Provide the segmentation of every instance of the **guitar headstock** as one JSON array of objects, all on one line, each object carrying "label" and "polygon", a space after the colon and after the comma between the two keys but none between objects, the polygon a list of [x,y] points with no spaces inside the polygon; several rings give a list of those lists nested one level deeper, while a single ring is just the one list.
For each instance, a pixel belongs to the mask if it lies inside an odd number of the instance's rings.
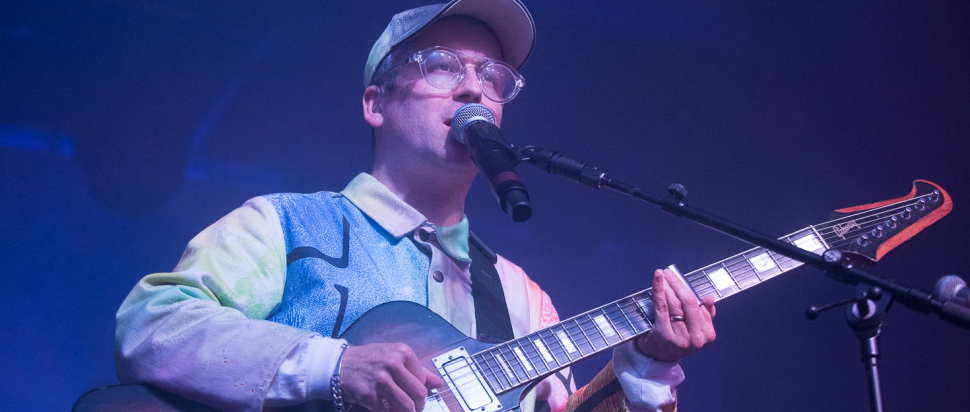
[{"label": "guitar headstock", "polygon": [[884,255],[947,214],[952,210],[952,202],[947,192],[934,183],[923,180],[915,180],[911,193],[902,197],[885,201],[835,210],[837,219],[815,227],[831,248],[861,256],[873,261],[878,261]]}]

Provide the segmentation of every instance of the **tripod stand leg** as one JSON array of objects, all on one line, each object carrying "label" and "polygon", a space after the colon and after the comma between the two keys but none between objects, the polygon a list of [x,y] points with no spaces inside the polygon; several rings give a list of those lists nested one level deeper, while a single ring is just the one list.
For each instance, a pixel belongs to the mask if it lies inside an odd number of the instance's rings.
[{"label": "tripod stand leg", "polygon": [[881,386],[878,369],[879,355],[878,345],[877,341],[878,337],[878,331],[875,336],[867,337],[859,336],[860,342],[862,343],[863,361],[866,367],[866,373],[869,385],[870,402],[873,412],[882,412],[883,408],[881,390]]}]

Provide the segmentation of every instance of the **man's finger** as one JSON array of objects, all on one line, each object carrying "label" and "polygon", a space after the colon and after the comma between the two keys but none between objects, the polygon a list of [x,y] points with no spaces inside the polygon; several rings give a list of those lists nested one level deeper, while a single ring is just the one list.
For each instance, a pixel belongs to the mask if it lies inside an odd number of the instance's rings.
[{"label": "man's finger", "polygon": [[415,411],[415,403],[412,398],[396,385],[389,385],[382,391],[378,391],[379,402],[383,403],[385,400],[388,405],[376,405],[377,409],[372,409],[372,412],[380,412],[382,407],[389,405],[391,410],[394,412],[411,412]]},{"label": "man's finger", "polygon": [[[419,375],[415,376],[409,369],[403,367],[392,372],[395,384],[410,398],[412,407],[419,410],[423,409],[428,393],[425,383],[426,375],[424,368],[419,366]],[[405,409],[406,412],[411,409]]]},{"label": "man's finger", "polygon": [[430,390],[443,386],[444,382],[442,378],[434,371],[424,369],[426,378],[425,381],[425,387]]},{"label": "man's finger", "polygon": [[667,299],[664,276],[662,271],[659,269],[655,271],[653,282],[654,312],[654,323],[659,327],[660,331],[671,331],[671,323]]},{"label": "man's finger", "polygon": [[689,304],[697,305],[697,299],[693,292],[672,270],[666,269],[664,272],[671,289],[678,298],[678,300],[686,305]]},{"label": "man's finger", "polygon": [[716,313],[715,300],[713,296],[705,296],[702,300],[703,305],[707,310],[709,312],[712,319],[715,317]]}]

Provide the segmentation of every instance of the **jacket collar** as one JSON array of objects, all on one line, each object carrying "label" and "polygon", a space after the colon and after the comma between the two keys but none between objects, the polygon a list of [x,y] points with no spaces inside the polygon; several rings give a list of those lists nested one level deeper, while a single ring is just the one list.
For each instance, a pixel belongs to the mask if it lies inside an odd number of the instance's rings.
[{"label": "jacket collar", "polygon": [[468,221],[465,215],[459,223],[449,226],[437,226],[432,223],[422,214],[397,196],[375,178],[367,173],[361,173],[354,178],[341,193],[345,197],[364,213],[372,219],[393,236],[399,238],[414,232],[418,228],[424,226],[433,227],[442,249],[452,258],[466,262],[470,262],[468,246]]}]

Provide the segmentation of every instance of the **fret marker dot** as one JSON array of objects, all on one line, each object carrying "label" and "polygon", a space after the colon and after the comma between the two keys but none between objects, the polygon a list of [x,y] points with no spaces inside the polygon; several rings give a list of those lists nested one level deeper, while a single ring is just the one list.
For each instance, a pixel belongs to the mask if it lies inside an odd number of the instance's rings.
[{"label": "fret marker dot", "polygon": [[755,269],[761,272],[765,272],[771,269],[776,267],[776,265],[770,256],[766,253],[763,253],[750,258],[750,260]]},{"label": "fret marker dot", "polygon": [[810,234],[801,238],[794,240],[793,244],[798,247],[804,250],[812,252],[818,252],[825,247],[821,244],[815,236]]},{"label": "fret marker dot", "polygon": [[609,323],[604,316],[600,315],[594,317],[595,322],[599,328],[603,333],[605,337],[609,337],[615,335],[613,328],[609,324]]},{"label": "fret marker dot", "polygon": [[556,332],[556,336],[565,348],[568,353],[575,353],[577,350],[572,341],[563,331]]},{"label": "fret marker dot", "polygon": [[720,290],[724,290],[733,286],[734,286],[734,281],[726,271],[722,267],[708,274],[709,277],[716,287]]}]

